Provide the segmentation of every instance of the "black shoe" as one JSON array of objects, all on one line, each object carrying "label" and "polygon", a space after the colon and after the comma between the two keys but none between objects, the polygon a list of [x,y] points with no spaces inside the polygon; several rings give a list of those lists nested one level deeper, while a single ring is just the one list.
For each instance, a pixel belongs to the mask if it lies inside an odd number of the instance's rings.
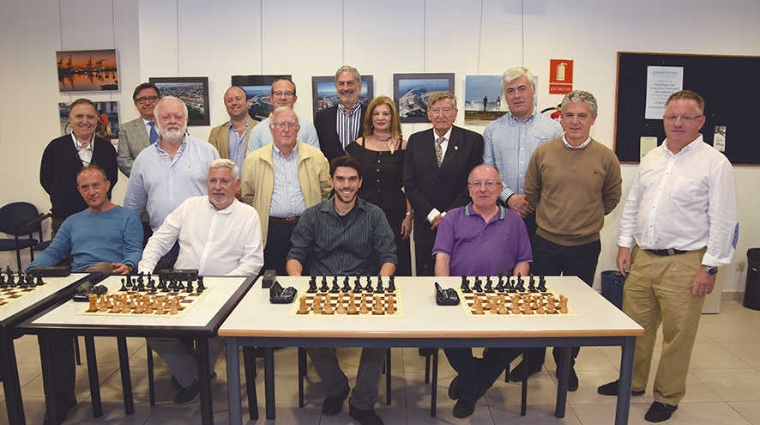
[{"label": "black shoe", "polygon": [[198,380],[194,380],[190,386],[180,389],[177,393],[174,398],[174,403],[178,405],[184,405],[192,402],[198,397],[200,390],[200,386]]},{"label": "black shoe", "polygon": [[76,397],[72,395],[67,402],[63,405],[56,405],[57,417],[55,421],[51,421],[48,417],[47,411],[45,414],[43,421],[43,425],[58,425],[64,422],[67,418],[68,412],[77,405]]},{"label": "black shoe", "polygon": [[646,421],[651,422],[662,422],[667,420],[671,417],[672,413],[677,410],[677,406],[676,406],[654,401],[646,413],[644,417]]},{"label": "black shoe", "polygon": [[448,395],[452,400],[456,400],[460,398],[459,385],[460,378],[458,374],[455,378],[453,378],[449,386],[448,391]]},{"label": "black shoe", "polygon": [[464,418],[468,417],[473,414],[476,404],[477,400],[475,401],[468,401],[464,399],[459,399],[454,406],[453,411],[453,416],[456,418]]},{"label": "black shoe", "polygon": [[576,372],[572,366],[570,370],[568,381],[568,391],[573,392],[577,390],[579,386],[579,380]]},{"label": "black shoe", "polygon": [[[616,396],[619,394],[619,390],[620,380],[615,380],[617,381],[610,382],[606,384],[599,386],[597,390],[598,394],[608,396]],[[644,390],[638,391],[632,389],[631,394],[633,396],[642,396],[645,392]]]},{"label": "black shoe", "polygon": [[435,348],[421,347],[418,351],[420,356],[426,357],[429,356],[433,355],[434,353]]},{"label": "black shoe", "polygon": [[339,395],[331,397],[327,397],[323,402],[322,409],[322,413],[328,416],[334,416],[338,414],[342,411],[343,404],[345,400],[348,396],[350,388],[346,382],[346,387],[344,391],[339,394]]},{"label": "black shoe", "polygon": [[513,382],[520,382],[524,379],[526,379],[532,375],[537,373],[541,371],[542,365],[538,364],[530,365],[524,360],[520,363],[510,372],[509,376],[509,380]]},{"label": "black shoe", "polygon": [[357,421],[362,425],[383,425],[384,423],[381,418],[377,415],[373,409],[364,410],[356,408],[349,403],[349,416]]},{"label": "black shoe", "polygon": [[170,384],[171,388],[177,390],[182,388],[175,376],[172,376],[170,382]]}]

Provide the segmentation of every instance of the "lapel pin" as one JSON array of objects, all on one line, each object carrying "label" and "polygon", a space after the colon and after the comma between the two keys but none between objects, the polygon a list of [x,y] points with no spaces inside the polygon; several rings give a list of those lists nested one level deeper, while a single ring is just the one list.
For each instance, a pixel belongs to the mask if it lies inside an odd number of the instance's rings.
[{"label": "lapel pin", "polygon": [[455,151],[459,150],[458,149],[458,145],[455,145],[454,148]]}]

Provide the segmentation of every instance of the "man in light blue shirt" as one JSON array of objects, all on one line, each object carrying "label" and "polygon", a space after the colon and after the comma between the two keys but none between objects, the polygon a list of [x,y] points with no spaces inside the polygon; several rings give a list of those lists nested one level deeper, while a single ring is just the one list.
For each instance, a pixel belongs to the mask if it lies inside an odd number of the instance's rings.
[{"label": "man in light blue shirt", "polygon": [[[135,160],[125,198],[124,206],[138,214],[147,207],[151,229],[156,231],[168,215],[187,198],[206,194],[206,178],[208,167],[212,161],[219,158],[217,150],[207,142],[186,135],[188,116],[187,108],[183,101],[173,96],[165,96],[156,104],[155,116],[160,137],[158,142],[143,150]],[[176,245],[156,266],[156,270],[171,268],[180,248]]]},{"label": "man in light blue shirt", "polygon": [[483,133],[484,143],[484,163],[495,167],[501,172],[503,187],[499,199],[511,209],[519,213],[525,220],[530,235],[535,234],[535,218],[526,201],[523,189],[525,172],[534,150],[543,143],[560,137],[563,133],[560,124],[535,110],[533,102],[535,91],[532,73],[524,67],[513,67],[504,72],[502,82],[505,98],[509,107],[509,112],[486,127]]},{"label": "man in light blue shirt", "polygon": [[[293,81],[287,77],[280,77],[273,82],[271,90],[271,101],[274,109],[285,107],[292,109],[297,99],[296,91],[296,87]],[[247,155],[248,154],[272,142],[273,138],[269,126],[271,115],[261,122],[261,124],[251,129],[250,139],[248,145]],[[311,122],[299,116],[298,120],[300,128],[297,134],[297,140],[315,147],[319,149],[320,146],[315,127]]]}]

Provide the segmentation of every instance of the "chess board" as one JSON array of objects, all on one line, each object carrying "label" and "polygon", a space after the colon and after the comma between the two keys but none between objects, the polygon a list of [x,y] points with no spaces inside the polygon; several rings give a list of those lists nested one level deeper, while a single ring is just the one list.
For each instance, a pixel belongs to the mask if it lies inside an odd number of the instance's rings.
[{"label": "chess board", "polygon": [[190,293],[184,292],[145,292],[121,291],[109,294],[97,295],[90,295],[85,307],[78,313],[85,315],[113,315],[130,314],[179,317],[183,316],[208,292],[208,288],[201,293],[195,292]]},{"label": "chess board", "polygon": [[[403,317],[401,292],[397,287],[393,292],[371,293],[364,291],[357,293],[350,291],[345,293],[341,291],[334,293],[327,291],[308,292],[309,287],[305,286],[298,293],[290,316],[342,316],[365,317]],[[354,309],[350,308],[352,298]],[[325,308],[329,301],[330,308]],[[365,308],[361,307],[363,303]]]},{"label": "chess board", "polygon": [[[38,286],[43,286],[43,281],[39,278],[30,280],[31,276],[20,274],[11,273],[9,271],[1,275],[0,282],[0,307],[11,303],[21,298],[25,295],[32,293]],[[10,279],[13,279],[13,286],[10,285]],[[23,283],[17,282],[17,280]]]},{"label": "chess board", "polygon": [[[558,294],[548,286],[545,292],[531,292],[525,291],[512,293],[505,291],[486,292],[482,291],[463,292],[462,288],[456,288],[460,298],[462,307],[468,316],[502,316],[506,315],[531,317],[559,315],[568,316],[574,316],[575,312],[567,305],[567,299],[563,294]],[[481,308],[475,308],[479,301]],[[562,303],[564,298],[564,309]]]},{"label": "chess board", "polygon": [[18,286],[14,287],[8,287],[0,289],[0,307],[11,303],[17,300],[25,295],[30,293],[34,291],[36,287],[21,287]]}]

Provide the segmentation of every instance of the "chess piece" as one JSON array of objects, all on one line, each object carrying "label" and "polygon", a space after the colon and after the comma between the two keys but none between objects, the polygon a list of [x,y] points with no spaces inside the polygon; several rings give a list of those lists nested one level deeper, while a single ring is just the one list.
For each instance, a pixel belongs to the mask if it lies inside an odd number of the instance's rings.
[{"label": "chess piece", "polygon": [[529,278],[528,288],[529,292],[534,293],[539,291],[536,290],[535,283],[535,279],[532,273],[530,273]]},{"label": "chess piece", "polygon": [[156,292],[155,279],[149,277],[147,280],[148,280],[147,289],[150,292]]},{"label": "chess piece", "polygon": [[203,276],[198,276],[197,281],[197,287],[196,291],[199,295],[200,294],[207,289],[206,288],[204,284],[204,280]]},{"label": "chess piece", "polygon": [[34,277],[30,274],[26,274],[26,283],[28,287],[35,287]]},{"label": "chess piece", "polygon": [[170,303],[169,310],[169,314],[172,315],[177,315],[179,311],[178,306],[179,308],[179,305],[178,298],[174,297]]},{"label": "chess piece", "polygon": [[366,277],[367,283],[364,289],[364,290],[369,293],[373,293],[374,292],[374,288],[372,286],[371,278],[368,276]]},{"label": "chess piece", "polygon": [[388,315],[392,315],[396,313],[396,310],[395,303],[396,305],[395,296],[389,294],[386,300],[386,312]]},{"label": "chess piece", "polygon": [[562,295],[560,295],[559,304],[559,309],[561,314],[567,314],[568,312],[568,305],[567,307],[568,300],[566,296]]},{"label": "chess piece", "polygon": [[367,304],[367,294],[363,294],[359,310],[360,314],[368,314],[369,310]]},{"label": "chess piece", "polygon": [[546,280],[544,275],[540,275],[539,280],[538,290],[541,292],[547,292],[546,284]]},{"label": "chess piece", "polygon": [[486,281],[485,288],[485,292],[488,293],[493,293],[494,291],[492,285],[492,281],[490,276],[487,276]]},{"label": "chess piece", "polygon": [[382,300],[382,296],[380,295],[375,295],[374,297],[372,313],[374,315],[384,315],[385,313],[383,306]]},{"label": "chess piece", "polygon": [[337,298],[336,307],[336,313],[339,314],[346,314],[346,309],[344,305],[344,301],[345,293],[341,292],[339,294]]},{"label": "chess piece", "polygon": [[181,280],[177,280],[175,285],[174,287],[174,291],[176,292],[180,292],[185,289],[185,285],[183,284]]},{"label": "chess piece", "polygon": [[362,290],[362,288],[359,278],[360,280],[359,276],[356,276],[354,283],[353,293],[361,294]]},{"label": "chess piece", "polygon": [[97,295],[93,294],[89,294],[91,295],[88,295],[89,308],[88,308],[87,312],[94,312],[98,311],[97,302]]},{"label": "chess piece", "polygon": [[473,300],[472,308],[472,314],[477,315],[483,315],[484,313],[482,301],[480,297],[476,295]]},{"label": "chess piece", "polygon": [[505,291],[504,277],[502,272],[499,272],[498,276],[498,280],[496,288],[496,291],[501,293]]},{"label": "chess piece", "polygon": [[392,293],[393,293],[396,291],[395,282],[395,276],[393,275],[391,275],[389,279],[389,283],[388,285],[387,292]]},{"label": "chess piece", "polygon": [[297,314],[306,314],[308,313],[307,298],[305,295],[299,298],[299,310],[298,308]]},{"label": "chess piece", "polygon": [[524,281],[520,273],[518,273],[517,278],[517,282],[516,287],[515,289],[519,292],[525,292]]},{"label": "chess piece", "polygon": [[321,314],[330,315],[334,314],[334,310],[331,303],[331,295],[328,293],[325,297],[324,307]]},{"label": "chess piece", "polygon": [[377,278],[376,293],[383,294],[385,291],[383,285],[382,278],[379,274]]},{"label": "chess piece", "polygon": [[144,301],[140,299],[138,299],[136,305],[134,309],[133,314],[143,314],[145,310],[144,303]]},{"label": "chess piece", "polygon": [[507,314],[506,305],[506,297],[504,294],[500,294],[498,299],[498,303],[497,314],[501,315],[505,315]]},{"label": "chess piece", "polygon": [[145,282],[144,278],[144,274],[143,272],[139,272],[137,280],[138,286],[142,284],[144,287]]},{"label": "chess piece", "polygon": [[323,275],[321,281],[321,283],[319,288],[319,292],[323,292],[324,293],[329,291],[327,290],[329,290],[327,281],[326,276]]},{"label": "chess piece", "polygon": [[312,311],[316,314],[321,314],[322,312],[322,296],[320,295],[315,295],[312,302]]},{"label": "chess piece", "polygon": [[334,276],[332,281],[332,285],[330,291],[328,292],[332,293],[336,293],[340,292],[340,289],[337,280],[337,276]]},{"label": "chess piece", "polygon": [[193,282],[192,280],[188,280],[187,285],[186,293],[190,294],[193,293],[194,289],[193,286]]},{"label": "chess piece", "polygon": [[536,313],[541,315],[545,314],[545,310],[543,305],[544,303],[544,299],[542,295],[538,300],[537,303]]},{"label": "chess piece", "polygon": [[555,300],[554,296],[550,294],[547,298],[547,302],[546,307],[545,309],[547,314],[555,314],[556,312]]},{"label": "chess piece", "polygon": [[346,313],[349,315],[354,315],[358,314],[358,312],[356,308],[355,300],[355,296],[354,292],[349,292],[348,294],[349,298],[348,303],[348,307]]},{"label": "chess piece", "polygon": [[11,287],[16,287],[15,276],[11,270],[9,266],[7,266],[7,270],[6,268],[8,286]]},{"label": "chess piece", "polygon": [[351,291],[351,288],[349,282],[349,277],[346,275],[343,280],[343,284],[342,289],[341,287],[342,292],[347,293]]},{"label": "chess piece", "polygon": [[5,288],[7,287],[6,278],[1,272],[0,274],[0,288]]}]

